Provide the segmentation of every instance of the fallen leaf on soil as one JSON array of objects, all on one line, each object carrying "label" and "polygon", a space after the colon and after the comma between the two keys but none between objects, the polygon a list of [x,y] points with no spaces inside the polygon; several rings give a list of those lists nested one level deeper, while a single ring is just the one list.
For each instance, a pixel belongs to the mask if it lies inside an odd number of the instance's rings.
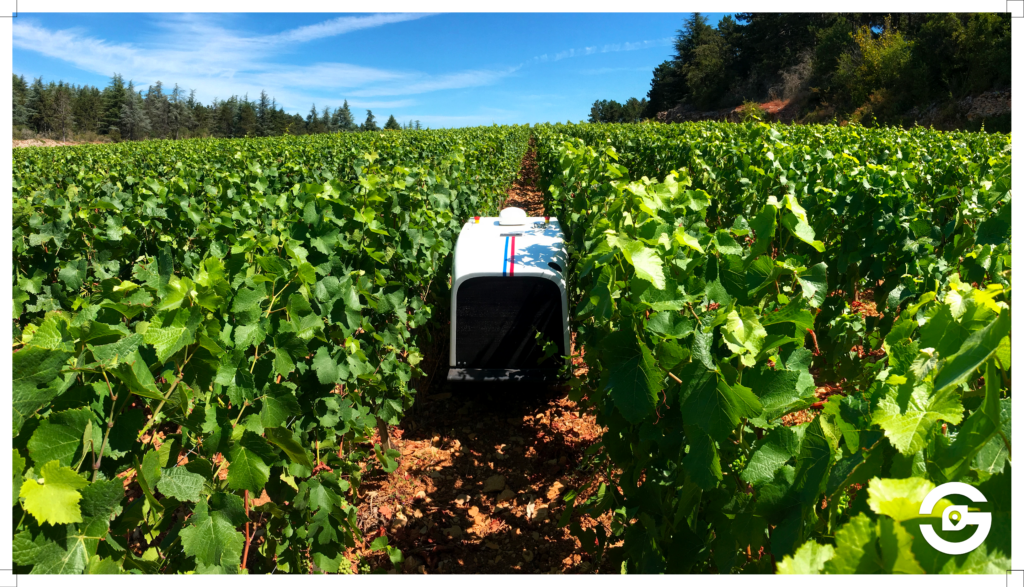
[{"label": "fallen leaf on soil", "polygon": [[516,495],[516,493],[510,489],[506,488],[501,492],[497,498],[499,502],[506,502],[513,499]]}]

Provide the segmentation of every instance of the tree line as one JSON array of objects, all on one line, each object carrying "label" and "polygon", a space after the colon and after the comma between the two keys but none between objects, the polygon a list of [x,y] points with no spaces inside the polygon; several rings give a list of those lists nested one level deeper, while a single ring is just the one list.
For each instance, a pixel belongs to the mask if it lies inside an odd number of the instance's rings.
[{"label": "tree line", "polygon": [[[160,80],[143,91],[130,80],[126,83],[121,74],[114,74],[106,88],[83,85],[79,86],[61,81],[44,83],[41,76],[29,84],[23,76],[13,75],[13,123],[16,139],[23,129],[61,140],[75,138],[96,139],[103,137],[114,140],[173,139],[197,137],[231,138],[381,130],[372,111],[367,109],[365,121],[358,125],[346,99],[341,107],[317,109],[315,103],[306,117],[286,112],[263,90],[257,100],[236,96],[204,104],[197,99],[195,90],[186,91],[176,84],[168,93]],[[409,121],[403,125],[392,114],[382,128],[388,130],[421,129],[420,121]]]},{"label": "tree line", "polygon": [[[923,13],[901,14],[823,13],[743,13],[725,17],[713,28],[701,13],[690,14],[675,38],[673,55],[654,69],[642,118],[653,118],[657,113],[683,104],[699,110],[733,107],[748,101],[801,98],[811,108],[822,108],[841,116],[867,106],[877,118],[893,117],[914,106],[958,100],[990,90],[1010,88],[1010,14],[984,13]],[[605,101],[596,101],[590,117],[602,116]]]}]

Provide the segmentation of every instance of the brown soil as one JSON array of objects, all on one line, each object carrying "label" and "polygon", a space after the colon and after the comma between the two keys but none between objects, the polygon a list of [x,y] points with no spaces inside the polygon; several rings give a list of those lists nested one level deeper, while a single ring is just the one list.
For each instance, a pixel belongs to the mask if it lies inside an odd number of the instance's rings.
[{"label": "brown soil", "polygon": [[61,146],[72,146],[86,144],[105,144],[101,141],[82,142],[68,141],[58,141],[50,139],[29,139],[27,140],[12,140],[13,146],[14,148],[23,147],[37,147],[42,146],[46,147]]},{"label": "brown soil", "polygon": [[[769,116],[771,120],[789,123],[793,122],[799,114],[800,104],[800,100],[794,99],[789,100],[775,100],[760,104]],[[733,111],[738,115],[739,107]]]},{"label": "brown soil", "polygon": [[537,186],[538,175],[535,160],[536,154],[534,141],[531,137],[530,147],[523,158],[519,176],[512,187],[507,192],[508,196],[503,207],[518,207],[526,211],[529,216],[538,217],[545,215],[545,199],[544,194]]},{"label": "brown soil", "polygon": [[[599,439],[601,432],[593,415],[580,410],[563,388],[490,383],[456,385],[441,381],[403,423],[391,430],[393,446],[402,452],[399,468],[388,476],[379,471],[368,475],[361,486],[359,518],[367,543],[376,536],[387,535],[390,544],[401,549],[406,559],[402,573],[579,573],[599,570],[567,528],[557,527],[565,508],[564,493],[594,479],[594,472],[585,460],[584,451]],[[372,553],[364,548],[360,552],[374,568],[391,569],[391,564],[382,553]],[[608,523],[573,514],[585,529]]]},{"label": "brown soil", "polygon": [[[669,110],[657,113],[656,118],[659,122],[671,123],[688,122],[704,120],[720,120],[734,122],[742,121],[744,105],[708,111],[699,111],[688,105],[682,104]],[[767,116],[767,121],[774,122],[793,123],[799,115],[800,109],[806,99],[806,96],[799,96],[789,100],[774,100],[758,104]]]},{"label": "brown soil", "polygon": [[879,311],[875,299],[875,294],[873,289],[869,289],[860,292],[857,300],[850,303],[851,312],[862,314],[866,317],[881,317],[882,315]]}]

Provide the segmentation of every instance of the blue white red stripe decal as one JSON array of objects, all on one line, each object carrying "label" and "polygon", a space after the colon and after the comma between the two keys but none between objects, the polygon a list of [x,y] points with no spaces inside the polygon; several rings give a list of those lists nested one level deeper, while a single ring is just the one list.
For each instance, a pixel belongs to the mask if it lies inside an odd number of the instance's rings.
[{"label": "blue white red stripe decal", "polygon": [[514,276],[515,243],[515,236],[506,236],[505,246],[503,260],[503,276]]},{"label": "blue white red stripe decal", "polygon": [[509,245],[509,241],[510,237],[506,237],[505,244],[504,254],[503,259],[503,276],[507,276],[508,255]]}]

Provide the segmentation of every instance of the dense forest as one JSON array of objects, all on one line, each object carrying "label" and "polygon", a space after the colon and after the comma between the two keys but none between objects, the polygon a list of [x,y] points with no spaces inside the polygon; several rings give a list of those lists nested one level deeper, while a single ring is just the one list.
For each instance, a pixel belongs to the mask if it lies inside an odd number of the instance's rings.
[{"label": "dense forest", "polygon": [[[246,96],[214,101],[207,105],[197,101],[194,90],[187,93],[177,85],[168,93],[159,80],[143,92],[130,81],[126,84],[121,74],[114,74],[105,89],[86,85],[76,86],[62,81],[45,83],[41,77],[29,84],[23,76],[13,75],[13,116],[14,138],[33,138],[38,135],[63,140],[109,140],[176,139],[194,137],[222,137],[269,136],[381,130],[372,111],[368,110],[362,125],[356,122],[347,100],[338,108],[323,107],[319,111],[315,103],[305,118],[298,114],[288,114],[264,91],[255,102]],[[403,125],[392,115],[382,127],[389,130],[420,129],[420,121],[410,121]]]},{"label": "dense forest", "polygon": [[[655,67],[641,118],[654,118],[658,113],[678,107],[705,110],[733,107],[747,102],[798,101],[810,119],[848,119],[860,121],[900,122],[912,108],[952,102],[993,90],[1010,89],[1010,22],[1008,14],[983,13],[939,14],[935,13],[887,14],[742,13],[725,17],[713,28],[701,13],[690,14],[677,34],[672,57]],[[634,117],[629,108],[612,100],[596,100],[590,112],[591,122],[629,122]],[[633,97],[626,104],[641,103]]]}]

